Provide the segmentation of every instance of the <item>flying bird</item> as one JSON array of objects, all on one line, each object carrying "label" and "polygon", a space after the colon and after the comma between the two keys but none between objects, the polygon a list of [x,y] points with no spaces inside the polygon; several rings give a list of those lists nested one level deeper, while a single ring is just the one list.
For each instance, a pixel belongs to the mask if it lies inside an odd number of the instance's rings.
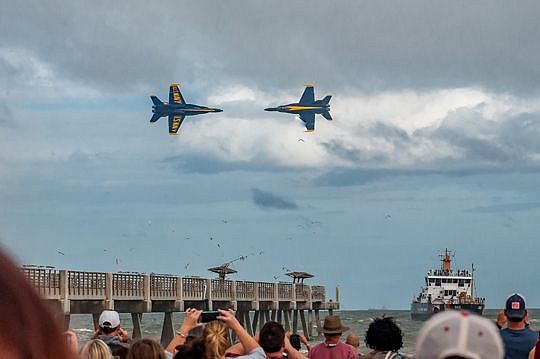
[{"label": "flying bird", "polygon": [[118,257],[115,257],[115,261],[117,265],[119,265],[120,261]]},{"label": "flying bird", "polygon": [[222,219],[221,221],[226,224],[228,223],[228,220],[226,220]]},{"label": "flying bird", "polygon": [[298,140],[297,142],[306,142],[301,138],[299,139]]},{"label": "flying bird", "polygon": [[61,255],[65,255],[66,254],[61,251],[57,249],[56,248],[56,252]]},{"label": "flying bird", "polygon": [[385,219],[391,219],[392,218],[390,214],[386,214],[385,217]]}]

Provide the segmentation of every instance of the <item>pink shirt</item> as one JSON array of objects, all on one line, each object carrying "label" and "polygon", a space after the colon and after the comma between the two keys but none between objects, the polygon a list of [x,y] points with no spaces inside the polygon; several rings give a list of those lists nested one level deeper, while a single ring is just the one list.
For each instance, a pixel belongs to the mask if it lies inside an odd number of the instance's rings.
[{"label": "pink shirt", "polygon": [[315,346],[309,351],[308,356],[311,359],[358,359],[358,354],[356,349],[350,345],[339,341],[334,343],[328,341],[319,344]]}]

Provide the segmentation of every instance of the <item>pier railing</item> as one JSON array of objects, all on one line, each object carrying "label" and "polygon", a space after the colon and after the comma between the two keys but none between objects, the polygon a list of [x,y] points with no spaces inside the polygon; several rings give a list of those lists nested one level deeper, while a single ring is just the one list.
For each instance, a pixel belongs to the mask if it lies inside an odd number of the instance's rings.
[{"label": "pier railing", "polygon": [[312,286],[303,284],[224,280],[218,279],[208,279],[196,277],[182,277],[164,274],[111,273],[62,270],[51,268],[43,268],[23,267],[22,270],[28,279],[45,299],[68,301],[102,301],[107,304],[116,301],[141,301],[150,302],[154,301],[199,302],[225,301],[234,302],[274,302],[304,303],[303,307],[321,306],[326,302],[325,287],[316,285]]}]

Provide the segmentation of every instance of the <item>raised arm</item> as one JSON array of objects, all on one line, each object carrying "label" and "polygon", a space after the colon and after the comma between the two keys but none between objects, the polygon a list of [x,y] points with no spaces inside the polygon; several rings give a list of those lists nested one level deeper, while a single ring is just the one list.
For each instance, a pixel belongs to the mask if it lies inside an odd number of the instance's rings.
[{"label": "raised arm", "polygon": [[246,354],[249,353],[256,348],[260,346],[255,339],[249,335],[249,334],[242,326],[238,321],[234,315],[234,311],[230,310],[220,310],[217,319],[221,320],[226,326],[234,331],[243,347]]},{"label": "raised arm", "polygon": [[179,345],[184,344],[187,336],[191,330],[197,327],[203,325],[198,322],[202,311],[196,309],[188,308],[185,312],[184,320],[176,334],[171,341],[165,350],[174,354],[175,348]]},{"label": "raised arm", "polygon": [[[292,334],[288,331],[285,336],[284,343],[285,352],[287,353],[287,357],[291,359],[308,359],[307,357],[294,348],[291,344],[289,339],[291,335]],[[307,343],[307,340],[304,336],[304,339]],[[301,339],[303,336],[302,334]]]}]

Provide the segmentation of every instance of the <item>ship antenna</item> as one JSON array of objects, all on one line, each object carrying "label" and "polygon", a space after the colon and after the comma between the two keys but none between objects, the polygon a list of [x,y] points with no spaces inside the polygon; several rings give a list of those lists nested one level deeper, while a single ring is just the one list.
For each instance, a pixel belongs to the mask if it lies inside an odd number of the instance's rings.
[{"label": "ship antenna", "polygon": [[471,268],[472,269],[471,274],[471,283],[472,281],[471,296],[474,301],[475,296],[474,291],[475,293],[475,287],[474,274],[475,270],[474,263],[472,263]]}]

